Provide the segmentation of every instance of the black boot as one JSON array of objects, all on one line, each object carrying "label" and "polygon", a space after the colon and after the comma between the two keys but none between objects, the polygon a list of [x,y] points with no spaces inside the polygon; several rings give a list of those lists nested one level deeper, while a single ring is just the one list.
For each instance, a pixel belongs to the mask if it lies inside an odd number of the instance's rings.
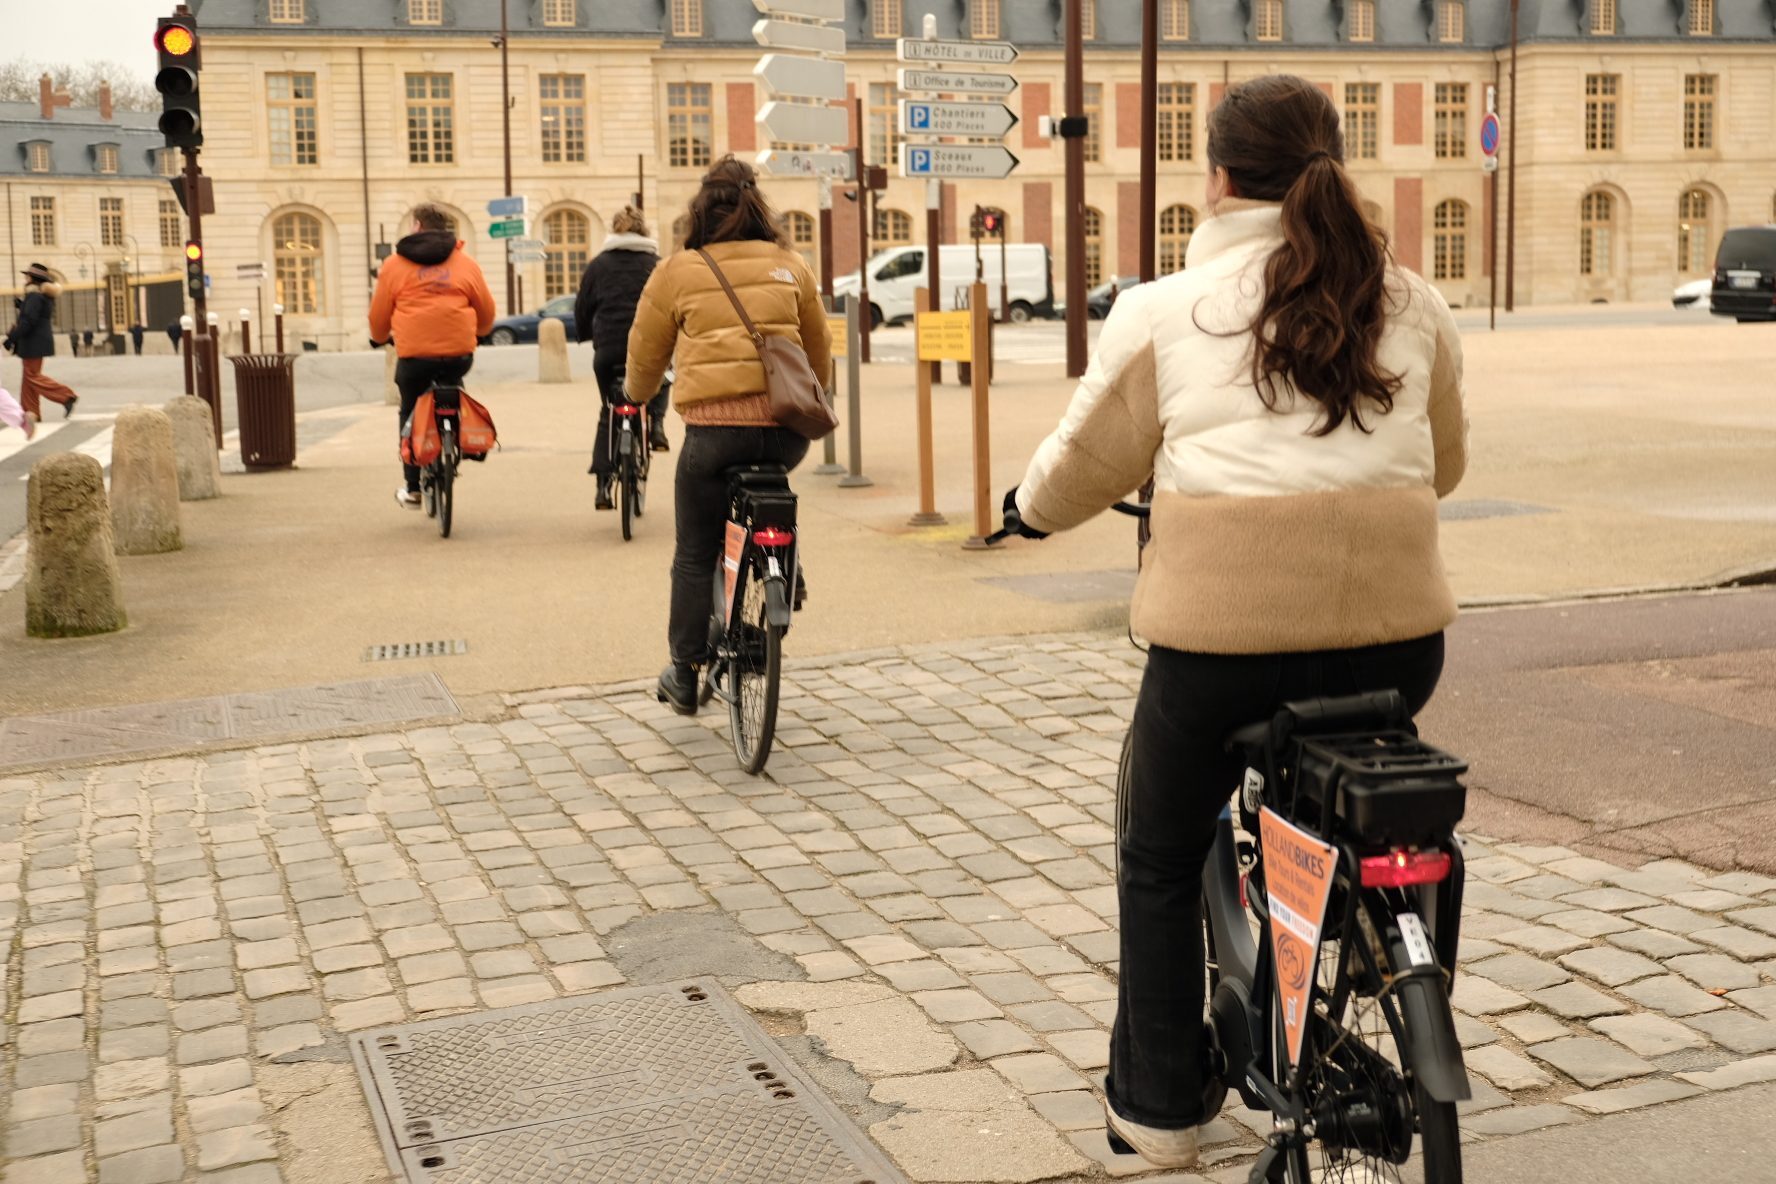
[{"label": "black boot", "polygon": [[697,671],[691,665],[675,663],[665,668],[660,676],[657,688],[657,701],[668,704],[677,714],[688,716],[696,715],[698,707]]},{"label": "black boot", "polygon": [[657,453],[670,453],[670,443],[663,423],[656,420],[650,425],[649,436],[650,450]]},{"label": "black boot", "polygon": [[597,474],[597,490],[595,504],[595,509],[601,511],[607,511],[615,509],[614,496],[615,474]]}]

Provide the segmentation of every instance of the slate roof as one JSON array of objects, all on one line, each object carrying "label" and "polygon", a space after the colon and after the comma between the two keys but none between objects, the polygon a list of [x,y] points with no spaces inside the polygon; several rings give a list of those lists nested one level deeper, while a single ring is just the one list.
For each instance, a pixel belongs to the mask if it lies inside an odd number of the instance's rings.
[{"label": "slate roof", "polygon": [[[239,31],[261,29],[283,33],[404,30],[419,36],[498,30],[500,0],[443,0],[444,25],[429,28],[407,25],[407,0],[306,0],[303,25],[270,24],[268,0],[191,0],[203,29]],[[1252,0],[1191,0],[1189,42],[1165,43],[1162,52],[1249,47],[1271,52],[1295,46],[1323,48],[1342,44],[1344,0],[1285,0],[1285,39],[1279,43],[1257,43],[1250,34]],[[1617,0],[1618,32],[1605,39],[1587,33],[1588,0],[1521,0],[1519,37],[1523,43],[1585,40],[1605,43],[1703,40],[1685,35],[1689,0]],[[1509,0],[1467,0],[1466,42],[1447,47],[1436,42],[1432,0],[1376,0],[1376,39],[1360,49],[1466,49],[1505,45],[1509,34]],[[571,29],[544,27],[541,0],[508,0],[509,28],[525,38],[605,36],[681,42],[667,35],[668,0],[576,0],[579,24]],[[1064,0],[1001,0],[1003,38],[1024,47],[1058,47]],[[1776,42],[1776,0],[1715,0],[1717,30],[1709,40]],[[695,44],[754,45],[750,30],[760,16],[752,0],[704,0],[704,36],[691,40]],[[1140,42],[1140,0],[1098,0],[1097,46],[1134,47]],[[926,12],[937,15],[940,38],[966,38],[969,0],[903,0],[906,33],[917,36]],[[870,0],[846,0],[846,25],[850,41],[861,46],[885,46],[870,34]]]},{"label": "slate roof", "polygon": [[[117,111],[110,122],[101,119],[96,109],[57,108],[53,119],[44,120],[37,102],[0,102],[0,176],[34,178],[57,177],[113,177],[125,179],[159,178],[154,153],[165,145],[157,126],[157,113]],[[27,144],[46,140],[51,145],[51,165],[49,173],[27,172]],[[112,175],[98,172],[94,146],[111,143],[118,146],[118,171]]]}]

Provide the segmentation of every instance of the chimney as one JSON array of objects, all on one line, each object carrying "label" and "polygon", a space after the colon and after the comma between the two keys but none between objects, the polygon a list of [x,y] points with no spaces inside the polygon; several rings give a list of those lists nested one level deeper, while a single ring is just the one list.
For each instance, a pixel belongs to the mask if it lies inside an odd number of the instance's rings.
[{"label": "chimney", "polygon": [[108,122],[112,120],[114,112],[112,90],[110,83],[106,80],[101,82],[98,94],[98,106],[100,118]]},{"label": "chimney", "polygon": [[41,119],[53,120],[55,107],[67,107],[71,105],[71,99],[67,92],[55,90],[51,76],[47,72],[41,75],[39,87]]}]

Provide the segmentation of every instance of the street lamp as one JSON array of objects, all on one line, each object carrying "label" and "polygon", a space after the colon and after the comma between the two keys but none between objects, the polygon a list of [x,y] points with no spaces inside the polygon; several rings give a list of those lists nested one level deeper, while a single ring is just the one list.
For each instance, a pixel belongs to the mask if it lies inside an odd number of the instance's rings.
[{"label": "street lamp", "polygon": [[[136,306],[136,301],[139,294],[139,266],[141,253],[139,243],[133,235],[126,233],[121,237],[129,244],[127,251],[122,244],[118,244],[124,265],[125,303],[130,311],[131,325],[124,328],[131,328],[141,320],[140,311]],[[131,277],[132,264],[135,268],[138,279],[132,292]],[[114,332],[119,328],[113,325]]]}]

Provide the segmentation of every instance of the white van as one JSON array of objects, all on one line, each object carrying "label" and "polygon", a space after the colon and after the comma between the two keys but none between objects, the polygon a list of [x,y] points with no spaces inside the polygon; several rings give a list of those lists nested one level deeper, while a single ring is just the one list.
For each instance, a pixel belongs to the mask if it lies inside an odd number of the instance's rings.
[{"label": "white van", "polygon": [[[880,251],[869,261],[869,297],[875,324],[910,319],[914,312],[914,292],[926,284],[926,250],[924,246],[897,246]],[[1041,243],[1006,244],[1004,266],[1011,321],[1018,322],[1055,315],[1050,249]],[[955,309],[976,275],[975,246],[971,243],[940,246],[941,309]],[[1001,306],[1001,249],[998,243],[982,243],[981,257],[991,310],[997,315]],[[835,279],[834,294],[845,299],[856,295],[860,289],[859,273],[853,272]]]}]

